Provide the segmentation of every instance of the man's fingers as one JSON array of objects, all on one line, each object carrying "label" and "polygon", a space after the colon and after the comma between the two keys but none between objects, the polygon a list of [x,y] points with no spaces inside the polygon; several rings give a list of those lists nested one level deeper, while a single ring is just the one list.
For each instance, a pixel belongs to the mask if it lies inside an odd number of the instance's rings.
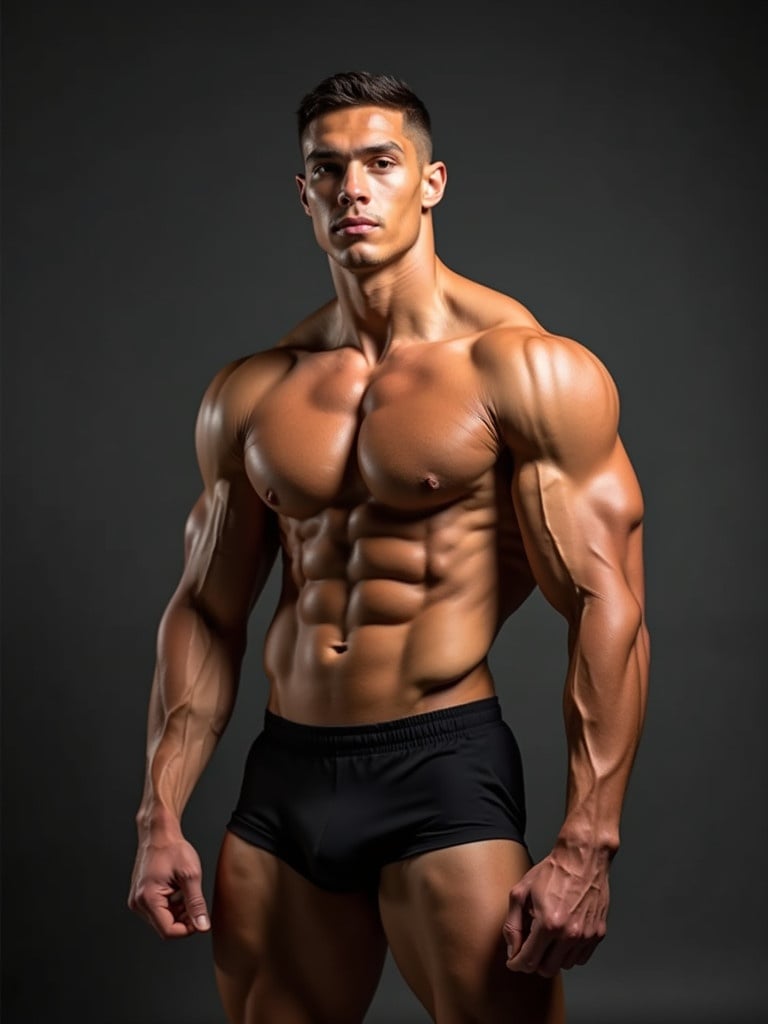
[{"label": "man's fingers", "polygon": [[551,935],[534,920],[529,934],[516,954],[507,958],[506,967],[511,970],[527,973],[535,973],[549,949],[552,939]]},{"label": "man's fingers", "polygon": [[192,933],[196,930],[186,921],[179,918],[179,910],[183,911],[183,904],[179,904],[178,908],[172,907],[172,899],[163,894],[159,894],[151,898],[146,898],[140,901],[139,912],[149,923],[161,938],[168,939],[183,937]]},{"label": "man's fingers", "polygon": [[199,858],[193,847],[184,840],[157,843],[147,840],[139,848],[132,878],[128,907],[149,922],[156,932],[164,939],[182,937],[210,929],[209,913],[202,892],[202,878]]},{"label": "man's fingers", "polygon": [[[522,947],[518,955],[506,964],[511,971],[518,970],[539,974],[545,978],[553,978],[561,971],[566,971],[575,966],[586,964],[600,942],[600,938],[589,938],[573,939],[563,938],[557,939],[550,933],[548,942],[546,929],[541,929],[536,945]],[[542,952],[537,963],[536,958],[541,948]],[[515,966],[519,963],[520,967]]]},{"label": "man's fingers", "polygon": [[206,924],[194,925],[188,913],[184,894],[179,890],[168,892],[165,886],[155,891],[140,890],[135,899],[131,901],[132,908],[149,923],[161,938],[166,939],[178,938],[193,934],[197,931],[209,930],[206,905],[197,885],[197,893],[192,889],[190,896],[190,905],[197,910],[198,916],[204,916]]},{"label": "man's fingers", "polygon": [[525,937],[522,932],[512,929],[504,928],[504,937],[506,944],[506,949],[507,963],[515,958],[519,953],[525,941]]},{"label": "man's fingers", "polygon": [[580,957],[584,949],[587,944],[587,940],[581,940],[581,941],[571,945],[562,958],[561,969],[567,970],[580,963]]},{"label": "man's fingers", "polygon": [[538,966],[537,973],[544,977],[554,977],[558,972],[571,966],[576,962],[575,957],[583,943],[577,940],[562,939],[552,943]]},{"label": "man's fingers", "polygon": [[182,938],[192,934],[197,930],[188,922],[175,920],[170,916],[160,915],[155,919],[150,919],[150,922],[161,938],[166,939]]},{"label": "man's fingers", "polygon": [[507,949],[507,960],[515,957],[524,943],[528,928],[528,924],[522,902],[514,891],[510,892],[509,911],[502,930]]}]

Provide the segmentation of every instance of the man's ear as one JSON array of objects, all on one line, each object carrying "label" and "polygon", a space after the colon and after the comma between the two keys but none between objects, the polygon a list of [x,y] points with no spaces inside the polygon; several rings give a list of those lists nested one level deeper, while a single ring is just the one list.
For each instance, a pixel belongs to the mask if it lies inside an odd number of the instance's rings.
[{"label": "man's ear", "polygon": [[422,210],[430,209],[438,204],[442,199],[447,183],[447,167],[441,160],[425,165],[422,180]]},{"label": "man's ear", "polygon": [[305,212],[308,216],[312,216],[306,199],[306,181],[305,176],[301,174],[297,174],[295,177],[296,184],[299,192],[299,196],[301,204]]}]

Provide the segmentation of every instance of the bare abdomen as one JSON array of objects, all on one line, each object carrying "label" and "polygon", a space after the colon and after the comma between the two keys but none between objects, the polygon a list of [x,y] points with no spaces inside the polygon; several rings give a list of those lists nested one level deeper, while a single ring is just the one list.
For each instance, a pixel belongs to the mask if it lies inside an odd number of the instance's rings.
[{"label": "bare abdomen", "polygon": [[471,501],[407,520],[371,506],[358,507],[342,517],[337,509],[307,521],[284,524],[285,569],[288,579],[281,606],[268,633],[265,663],[271,684],[270,709],[290,719],[318,724],[384,720],[488,695],[493,687],[484,661],[499,625],[500,607],[496,510],[493,503]]}]

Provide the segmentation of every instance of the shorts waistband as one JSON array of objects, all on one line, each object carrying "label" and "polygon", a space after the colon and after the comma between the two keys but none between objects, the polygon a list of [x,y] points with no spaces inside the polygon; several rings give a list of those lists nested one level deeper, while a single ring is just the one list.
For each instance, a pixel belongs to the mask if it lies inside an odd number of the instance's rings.
[{"label": "shorts waistband", "polygon": [[405,746],[412,746],[463,733],[473,728],[503,720],[498,698],[494,696],[463,704],[394,720],[350,726],[313,726],[292,721],[265,710],[264,733],[284,745],[291,745],[304,751],[331,754],[358,751],[380,751]]}]

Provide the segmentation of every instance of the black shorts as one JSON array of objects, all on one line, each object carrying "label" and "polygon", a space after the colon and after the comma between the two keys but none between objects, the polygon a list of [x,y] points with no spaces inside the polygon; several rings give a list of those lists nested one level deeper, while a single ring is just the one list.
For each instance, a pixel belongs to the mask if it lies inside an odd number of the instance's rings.
[{"label": "black shorts", "polygon": [[375,888],[382,866],[420,853],[479,840],[506,839],[524,843],[525,811],[522,765],[515,737],[502,719],[497,697],[482,700],[397,720],[359,726],[321,727],[298,724],[266,711],[264,730],[255,740],[248,755],[239,801],[227,827],[237,836],[276,855],[316,885],[335,892]]}]

